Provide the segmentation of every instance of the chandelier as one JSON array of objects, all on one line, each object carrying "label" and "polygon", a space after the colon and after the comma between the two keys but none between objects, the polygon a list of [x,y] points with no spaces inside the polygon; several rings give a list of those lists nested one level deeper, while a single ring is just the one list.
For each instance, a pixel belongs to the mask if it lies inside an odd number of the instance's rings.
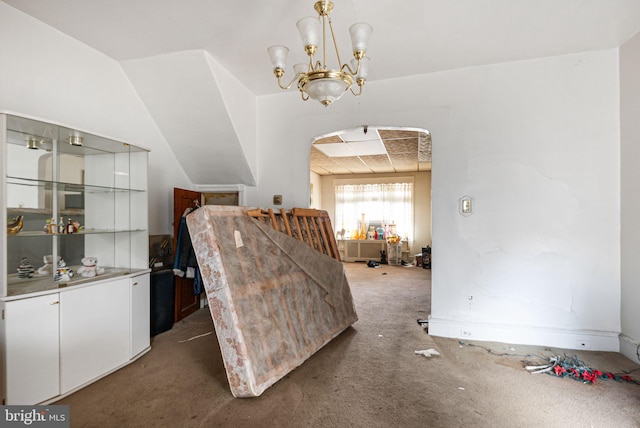
[{"label": "chandelier", "polygon": [[[349,28],[352,44],[353,58],[350,64],[342,64],[335,37],[330,14],[334,6],[333,2],[325,0],[320,0],[313,4],[318,16],[300,18],[296,24],[301,36],[305,52],[309,58],[308,64],[297,64],[293,67],[295,74],[292,80],[286,86],[281,83],[285,72],[286,58],[289,51],[287,47],[278,45],[269,47],[268,51],[273,65],[273,72],[277,79],[279,87],[286,90],[292,87],[296,81],[303,100],[313,99],[318,101],[326,107],[341,97],[345,92],[349,91],[357,97],[362,93],[362,87],[366,82],[369,58],[365,56],[369,37],[373,29],[368,23],[356,23]],[[337,59],[338,68],[328,68],[327,63],[327,24]],[[322,61],[318,60],[314,63],[320,41],[322,41]],[[354,80],[358,87],[358,93],[353,88]]]}]

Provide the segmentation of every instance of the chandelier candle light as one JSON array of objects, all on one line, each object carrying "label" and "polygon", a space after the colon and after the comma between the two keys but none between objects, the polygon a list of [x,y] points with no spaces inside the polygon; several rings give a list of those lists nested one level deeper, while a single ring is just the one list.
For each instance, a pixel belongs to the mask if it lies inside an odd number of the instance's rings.
[{"label": "chandelier candle light", "polygon": [[[289,84],[283,86],[282,81],[285,72],[286,58],[289,51],[287,47],[278,45],[269,47],[268,51],[273,65],[273,71],[278,80],[278,85],[283,89],[290,89],[295,82],[304,100],[313,99],[318,101],[326,107],[339,98],[349,89],[356,97],[362,93],[362,87],[366,82],[369,58],[365,56],[369,37],[373,29],[368,23],[354,23],[349,29],[352,43],[353,57],[350,66],[341,62],[330,15],[334,5],[332,1],[320,0],[313,5],[319,17],[303,17],[297,23],[297,27],[300,33],[305,51],[309,58],[309,64],[297,64],[293,67],[296,74]],[[336,54],[339,68],[335,69],[327,67],[327,23]],[[314,63],[314,57],[317,52],[320,41],[322,41],[322,61],[318,60]],[[356,93],[352,87],[354,80],[360,90]]]}]

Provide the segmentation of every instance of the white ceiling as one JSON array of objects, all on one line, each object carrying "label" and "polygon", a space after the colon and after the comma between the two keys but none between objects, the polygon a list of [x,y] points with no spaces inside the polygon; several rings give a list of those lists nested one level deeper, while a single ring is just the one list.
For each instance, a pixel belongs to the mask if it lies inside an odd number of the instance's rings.
[{"label": "white ceiling", "polygon": [[[227,108],[221,85],[233,84],[219,68],[226,70],[255,95],[280,93],[266,50],[270,45],[283,44],[290,48],[287,77],[292,75],[291,64],[307,61],[295,24],[300,17],[316,15],[311,0],[1,0],[17,9],[120,62],[177,158],[194,184],[256,184],[256,173],[242,146],[245,142]],[[335,7],[331,15],[343,63],[351,57],[348,27],[354,22],[367,22],[374,28],[367,54],[371,59],[368,82],[468,67],[618,47],[640,31],[640,0],[399,0],[334,0]],[[389,142],[382,138],[387,153],[330,158],[323,154],[312,156],[312,168],[322,173],[342,173],[423,170],[431,164],[417,158],[413,138],[401,143],[392,136]]]},{"label": "white ceiling", "polygon": [[[334,0],[333,22],[337,32],[343,61],[350,56],[348,26],[359,21],[370,23],[374,29],[368,53],[372,60],[369,81],[385,79],[479,65],[536,58],[619,46],[640,30],[640,0],[400,0]],[[256,95],[278,93],[266,50],[271,44],[285,44],[291,49],[289,65],[305,61],[295,23],[301,17],[315,14],[312,0],[64,0],[2,0],[7,3],[119,61],[144,58],[172,52],[199,49],[205,50]]]}]

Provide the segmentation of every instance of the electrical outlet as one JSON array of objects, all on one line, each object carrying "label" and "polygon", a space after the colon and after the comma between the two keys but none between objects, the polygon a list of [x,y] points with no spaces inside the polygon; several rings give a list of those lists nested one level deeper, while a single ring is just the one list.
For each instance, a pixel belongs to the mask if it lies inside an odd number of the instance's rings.
[{"label": "electrical outlet", "polygon": [[282,195],[274,195],[273,198],[273,204],[276,205],[282,205]]},{"label": "electrical outlet", "polygon": [[461,336],[464,337],[471,337],[472,335],[470,331],[462,330],[461,331]]},{"label": "electrical outlet", "polygon": [[576,343],[576,349],[586,349],[584,350],[590,349],[590,343],[587,341],[581,340],[577,340]]}]

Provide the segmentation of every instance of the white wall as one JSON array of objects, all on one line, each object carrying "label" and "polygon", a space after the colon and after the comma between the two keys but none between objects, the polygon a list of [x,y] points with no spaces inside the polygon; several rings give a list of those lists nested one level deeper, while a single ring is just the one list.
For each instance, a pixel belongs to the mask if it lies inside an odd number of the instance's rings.
[{"label": "white wall", "polygon": [[[257,205],[267,207],[273,194],[285,194],[285,201],[292,206],[304,204],[308,198],[309,150],[312,136],[370,123],[428,128],[433,136],[432,200],[433,208],[433,249],[434,253],[431,334],[470,339],[576,347],[579,341],[592,349],[617,350],[620,327],[619,102],[617,49],[600,51],[445,72],[366,84],[364,97],[355,98],[348,95],[329,108],[300,101],[297,93],[258,98],[259,188],[248,190]],[[459,216],[457,206],[459,196],[472,195],[475,213],[468,217]]]},{"label": "white wall", "polygon": [[[433,309],[429,332],[437,335],[567,347],[572,348],[584,343],[586,348],[617,351],[620,327],[619,222],[619,157],[617,51],[610,50],[489,67],[485,69],[460,71],[461,89],[471,97],[451,111],[456,135],[454,144],[434,146],[433,189],[434,211],[434,260],[441,261],[433,267]],[[457,214],[457,199],[465,193],[474,197],[475,213],[468,218]]]},{"label": "white wall", "polygon": [[7,110],[52,121],[124,141],[150,149],[149,162],[149,234],[172,233],[173,200],[173,186],[190,188],[191,184],[180,165],[176,164],[174,156],[118,63],[77,41],[5,4],[0,1],[0,65],[0,110]]},{"label": "white wall", "polygon": [[637,166],[640,162],[640,146],[638,138],[640,131],[640,33],[620,48],[621,138],[621,273],[622,280],[621,293],[622,311],[621,315],[622,331],[620,349],[623,354],[634,361],[638,361],[637,351],[640,344],[640,312],[637,307],[640,300],[640,244],[640,222],[638,221],[640,209],[640,170]]}]

